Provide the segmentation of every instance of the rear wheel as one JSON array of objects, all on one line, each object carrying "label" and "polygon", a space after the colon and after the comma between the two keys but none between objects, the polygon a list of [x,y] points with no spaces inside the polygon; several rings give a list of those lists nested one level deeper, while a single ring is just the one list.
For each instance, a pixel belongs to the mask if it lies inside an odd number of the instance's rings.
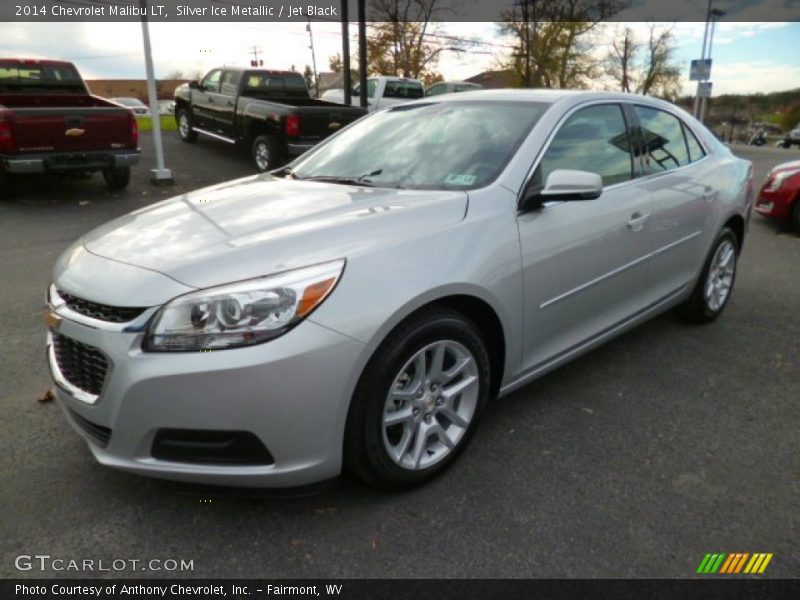
[{"label": "rear wheel", "polygon": [[800,196],[795,198],[793,207],[791,213],[791,224],[795,231],[800,235]]},{"label": "rear wheel", "polygon": [[13,197],[15,190],[15,178],[13,174],[7,172],[0,166],[0,199],[7,199]]},{"label": "rear wheel", "polygon": [[198,134],[193,128],[191,115],[187,109],[180,109],[177,114],[178,128],[179,135],[182,141],[189,143],[193,143],[197,140]]},{"label": "rear wheel", "polygon": [[280,167],[281,165],[280,153],[278,143],[275,137],[270,135],[259,135],[254,139],[251,150],[253,160],[259,172],[265,172]]},{"label": "rear wheel", "polygon": [[712,322],[721,314],[728,302],[734,285],[739,250],[737,237],[730,228],[725,227],[720,233],[707,259],[700,277],[691,295],[678,309],[679,314],[687,321],[700,324]]},{"label": "rear wheel", "polygon": [[397,328],[381,345],[363,373],[355,394],[348,418],[345,440],[345,464],[366,482],[377,487],[397,489],[419,485],[449,466],[469,442],[490,392],[490,364],[485,344],[476,326],[459,313],[448,309],[438,308],[422,312]]},{"label": "rear wheel", "polygon": [[120,168],[107,169],[103,171],[103,176],[108,188],[112,190],[119,190],[124,189],[128,186],[130,179],[130,167],[118,167]]}]

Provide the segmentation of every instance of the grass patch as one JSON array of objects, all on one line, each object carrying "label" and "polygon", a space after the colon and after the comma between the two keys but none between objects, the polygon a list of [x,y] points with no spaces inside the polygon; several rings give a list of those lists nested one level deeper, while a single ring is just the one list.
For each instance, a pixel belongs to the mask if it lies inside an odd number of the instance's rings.
[{"label": "grass patch", "polygon": [[[173,131],[177,130],[177,126],[175,119],[172,115],[160,115],[161,131]],[[140,133],[141,132],[151,132],[153,127],[151,116],[136,116]]]}]

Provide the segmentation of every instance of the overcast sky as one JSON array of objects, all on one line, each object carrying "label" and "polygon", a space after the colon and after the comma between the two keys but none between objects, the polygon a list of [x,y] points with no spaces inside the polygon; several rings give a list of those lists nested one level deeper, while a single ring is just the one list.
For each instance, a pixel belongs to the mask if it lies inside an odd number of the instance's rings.
[{"label": "overcast sky", "polygon": [[[265,23],[156,23],[151,25],[151,36],[157,77],[164,77],[172,71],[205,71],[217,65],[248,65],[253,47],[258,48],[265,66],[282,69],[295,65],[301,71],[312,59],[305,23]],[[3,23],[0,39],[0,56],[48,57],[73,60],[86,78],[143,78],[141,28],[138,23],[79,23],[68,26],[62,23]],[[800,37],[800,23],[722,23],[718,25],[714,43],[714,65],[712,75],[715,94],[730,92],[741,93],[766,92],[800,87],[800,54],[797,50]],[[494,23],[442,23],[440,32],[480,41],[466,53],[444,52],[438,68],[447,79],[463,79],[495,67],[508,50],[508,40],[501,38]],[[672,25],[677,44],[676,56],[686,73],[684,91],[690,94],[694,88],[688,81],[688,62],[700,55],[704,23],[678,23]],[[328,56],[341,51],[341,29],[337,23],[312,23],[318,71],[328,71]],[[605,54],[607,42],[615,28],[622,28],[626,23],[608,23],[596,34],[595,53]],[[356,25],[351,25],[351,50],[356,53]],[[645,32],[645,23],[632,23],[635,29]]]}]

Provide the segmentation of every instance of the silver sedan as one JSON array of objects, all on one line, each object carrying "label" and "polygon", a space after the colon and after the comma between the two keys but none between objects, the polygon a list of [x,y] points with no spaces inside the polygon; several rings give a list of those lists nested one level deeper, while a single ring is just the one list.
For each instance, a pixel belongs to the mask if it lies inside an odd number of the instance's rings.
[{"label": "silver sedan", "polygon": [[49,364],[66,417],[102,464],[153,477],[238,486],[295,487],[334,478],[346,467],[378,487],[400,488],[419,484],[450,466],[467,444],[488,401],[508,393],[658,313],[675,307],[689,321],[708,324],[719,316],[730,299],[753,198],[752,166],[735,157],[692,117],[671,104],[646,97],[604,93],[530,90],[474,92],[405,104],[361,119],[279,171],[224,183],[149,206],[95,229],[66,250],[56,264],[47,309]]}]

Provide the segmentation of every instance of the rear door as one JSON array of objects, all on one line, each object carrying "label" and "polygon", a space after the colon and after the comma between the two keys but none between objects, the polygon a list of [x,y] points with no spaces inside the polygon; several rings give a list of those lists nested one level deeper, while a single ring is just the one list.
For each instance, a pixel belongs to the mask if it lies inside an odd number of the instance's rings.
[{"label": "rear door", "polygon": [[649,215],[652,209],[649,195],[637,178],[630,135],[622,105],[615,103],[599,103],[577,109],[562,122],[546,148],[529,185],[542,186],[554,169],[571,169],[598,173],[604,178],[603,194],[596,200],[546,203],[540,208],[520,214],[518,218],[525,295],[524,368],[531,373],[554,359],[578,349],[583,343],[610,331],[644,309],[650,301],[648,259],[651,249]]},{"label": "rear door", "polygon": [[644,174],[641,185],[652,198],[650,229],[654,247],[652,260],[653,282],[659,295],[666,295],[692,283],[701,265],[704,253],[710,242],[709,235],[713,234],[714,205],[720,202],[711,163],[698,139],[678,116],[670,112],[643,105],[634,105],[634,112],[639,124],[644,148],[642,166]]}]

